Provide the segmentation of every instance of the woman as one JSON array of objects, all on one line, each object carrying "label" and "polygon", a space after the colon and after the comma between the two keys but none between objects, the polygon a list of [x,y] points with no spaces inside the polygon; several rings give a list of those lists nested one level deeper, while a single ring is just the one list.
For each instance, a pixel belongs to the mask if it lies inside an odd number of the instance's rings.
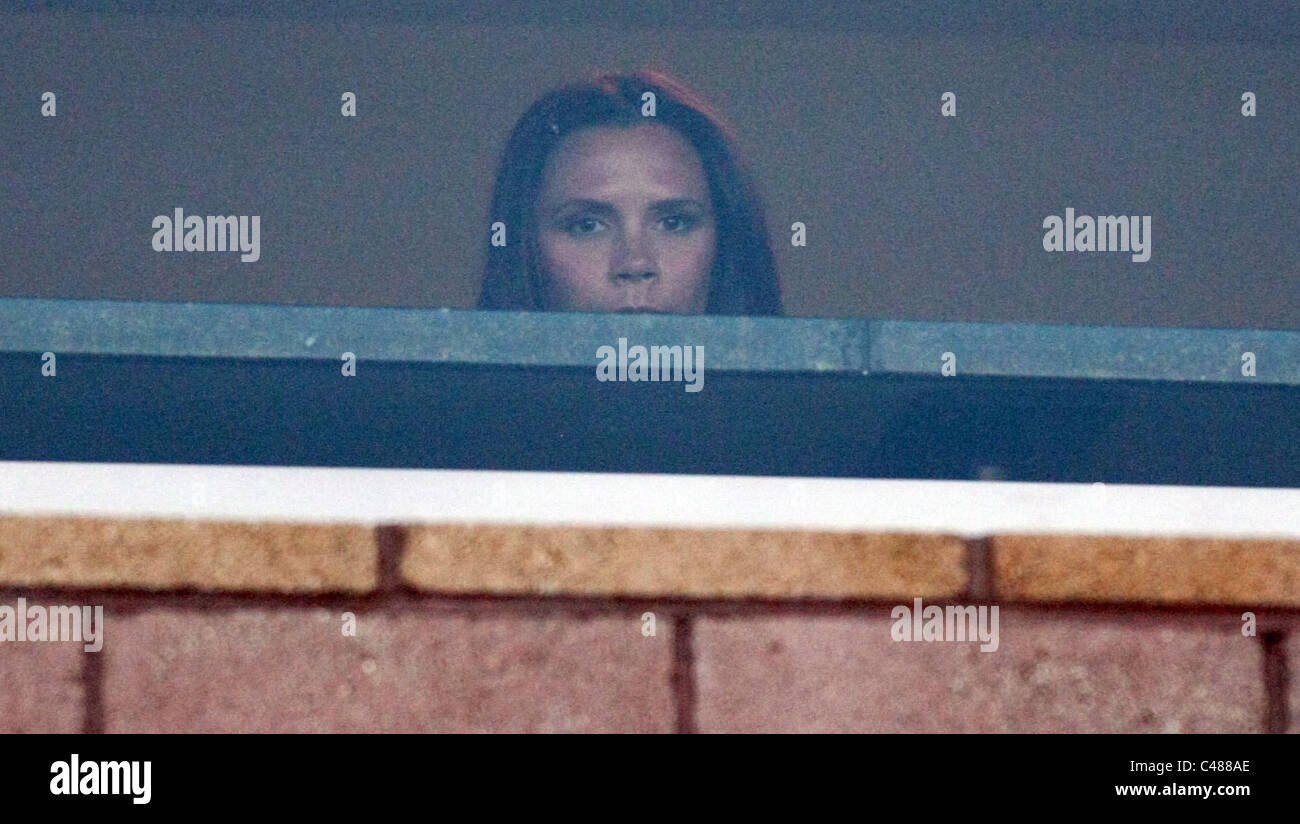
[{"label": "woman", "polygon": [[629,74],[606,74],[546,94],[526,111],[511,133],[498,171],[490,221],[504,225],[504,244],[499,230],[492,233],[479,307],[483,309],[755,315],[781,315],[780,292],[762,208],[748,174],[736,156],[733,130],[687,89],[661,73],[640,71]]}]

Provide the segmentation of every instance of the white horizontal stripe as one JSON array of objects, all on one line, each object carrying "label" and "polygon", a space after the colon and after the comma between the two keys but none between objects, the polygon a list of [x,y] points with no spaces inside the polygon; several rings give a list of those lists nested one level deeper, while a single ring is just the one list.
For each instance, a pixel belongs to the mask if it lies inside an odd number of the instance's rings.
[{"label": "white horizontal stripe", "polygon": [[436,470],[29,462],[0,462],[0,514],[186,518],[214,520],[380,523],[475,522],[509,524],[633,525],[678,527],[941,532],[971,537],[1010,532],[1300,538],[1300,489],[1031,483],[988,481],[949,481]]}]

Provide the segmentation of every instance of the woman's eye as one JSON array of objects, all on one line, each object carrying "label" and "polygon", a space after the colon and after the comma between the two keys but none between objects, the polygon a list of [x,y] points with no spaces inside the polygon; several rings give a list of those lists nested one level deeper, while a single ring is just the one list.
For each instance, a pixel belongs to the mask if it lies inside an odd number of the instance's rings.
[{"label": "woman's eye", "polygon": [[594,233],[601,224],[599,220],[593,217],[583,217],[568,221],[565,228],[568,233],[575,235],[585,235]]},{"label": "woman's eye", "polygon": [[665,217],[661,223],[665,224],[665,230],[674,233],[684,233],[689,231],[695,226],[698,221],[693,216],[685,215],[672,215],[674,216]]}]

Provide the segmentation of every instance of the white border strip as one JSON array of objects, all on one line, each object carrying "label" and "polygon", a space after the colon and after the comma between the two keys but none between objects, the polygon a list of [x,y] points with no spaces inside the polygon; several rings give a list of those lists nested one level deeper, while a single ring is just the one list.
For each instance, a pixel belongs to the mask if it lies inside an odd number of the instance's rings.
[{"label": "white border strip", "polygon": [[628,474],[38,462],[0,462],[0,515],[39,515],[335,523],[464,523],[601,525],[945,533],[970,537],[1009,532],[1281,538],[1300,539],[1300,489],[947,481]]}]

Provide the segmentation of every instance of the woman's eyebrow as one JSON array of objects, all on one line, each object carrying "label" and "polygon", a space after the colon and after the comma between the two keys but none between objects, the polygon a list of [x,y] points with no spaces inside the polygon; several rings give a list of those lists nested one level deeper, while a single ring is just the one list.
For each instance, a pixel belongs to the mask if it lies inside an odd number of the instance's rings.
[{"label": "woman's eyebrow", "polygon": [[652,211],[661,212],[678,210],[683,209],[692,209],[702,211],[707,211],[707,206],[699,201],[692,198],[676,198],[656,202],[650,206]]},{"label": "woman's eyebrow", "polygon": [[[552,214],[572,210],[580,210],[606,214],[616,214],[617,210],[612,203],[585,198],[571,198],[563,201],[551,209]],[[656,212],[663,212],[684,209],[693,209],[701,211],[707,211],[707,206],[698,200],[691,198],[673,198],[651,203],[650,210]]]},{"label": "woman's eyebrow", "polygon": [[558,214],[562,212],[579,210],[607,214],[613,214],[616,210],[613,205],[606,202],[584,198],[570,198],[562,201],[549,210],[553,214]]}]

